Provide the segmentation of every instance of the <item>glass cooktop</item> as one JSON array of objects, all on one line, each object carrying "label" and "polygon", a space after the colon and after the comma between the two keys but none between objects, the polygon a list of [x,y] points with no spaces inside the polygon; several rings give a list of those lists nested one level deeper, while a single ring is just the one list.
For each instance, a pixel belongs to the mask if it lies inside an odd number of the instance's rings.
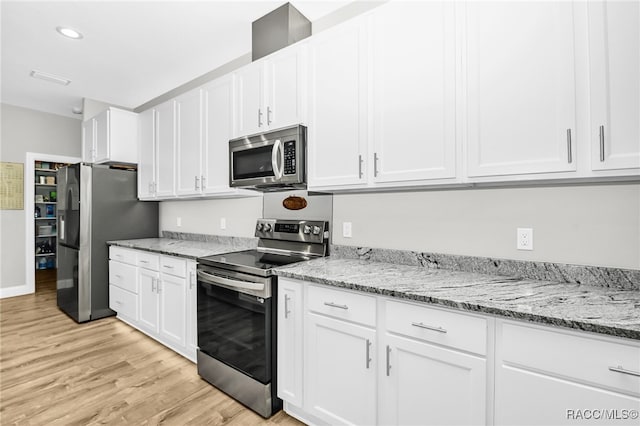
[{"label": "glass cooktop", "polygon": [[283,255],[260,252],[256,250],[244,250],[246,251],[233,252],[199,258],[198,262],[202,264],[221,268],[228,269],[265,276],[273,275],[270,269],[310,259],[308,257],[291,255]]}]

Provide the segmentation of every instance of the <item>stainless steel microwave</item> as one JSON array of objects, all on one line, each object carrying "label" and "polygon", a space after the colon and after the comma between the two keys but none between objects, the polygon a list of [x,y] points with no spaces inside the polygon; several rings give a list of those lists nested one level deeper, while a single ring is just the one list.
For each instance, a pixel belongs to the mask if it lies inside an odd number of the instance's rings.
[{"label": "stainless steel microwave", "polygon": [[291,189],[306,189],[306,127],[297,125],[250,136],[234,139],[229,142],[229,186],[264,191],[273,191]]}]

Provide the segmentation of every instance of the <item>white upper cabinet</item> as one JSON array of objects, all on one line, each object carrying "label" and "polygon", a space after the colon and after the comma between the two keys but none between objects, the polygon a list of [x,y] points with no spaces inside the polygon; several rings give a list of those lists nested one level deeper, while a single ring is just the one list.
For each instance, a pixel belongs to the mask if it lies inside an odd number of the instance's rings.
[{"label": "white upper cabinet", "polygon": [[603,170],[640,168],[640,4],[636,1],[616,1],[598,2],[588,2],[590,48],[591,94],[591,125],[590,129],[591,147],[591,166],[593,170]]},{"label": "white upper cabinet", "polygon": [[90,163],[121,163],[136,164],[138,160],[138,121],[137,114],[116,108],[110,107],[82,124],[83,149],[82,161]]},{"label": "white upper cabinet", "polygon": [[200,90],[196,89],[189,92],[176,98],[176,147],[177,159],[176,176],[177,180],[176,185],[176,195],[189,195],[201,193],[201,180],[202,176],[201,169],[202,123],[202,95]]},{"label": "white upper cabinet", "polygon": [[203,87],[203,109],[204,117],[202,159],[203,163],[201,187],[203,194],[228,193],[233,191],[229,186],[229,164],[228,143],[231,138],[234,120],[234,102],[233,95],[234,79],[231,74],[218,79]]},{"label": "white upper cabinet", "polygon": [[466,61],[466,120],[464,132],[466,137],[468,177],[496,176],[576,171],[576,84],[574,10],[572,2],[532,2],[466,2],[465,51],[462,61]]},{"label": "white upper cabinet", "polygon": [[308,189],[317,189],[331,187],[357,187],[366,185],[366,163],[368,136],[368,84],[366,75],[368,71],[369,51],[366,34],[368,20],[364,19],[355,19],[313,36],[309,43],[309,92],[310,102],[308,136]]},{"label": "white upper cabinet", "polygon": [[155,169],[156,177],[155,195],[158,197],[167,197],[175,195],[175,101],[171,100],[155,107],[156,127],[155,135],[156,139],[156,165]]},{"label": "white upper cabinet", "polygon": [[139,114],[139,160],[137,176],[138,182],[138,197],[143,200],[148,199],[152,199],[155,195],[155,186],[156,182],[155,171],[155,157],[156,153],[155,138],[155,110],[152,108]]},{"label": "white upper cabinet", "polygon": [[373,42],[373,151],[370,155],[369,164],[373,164],[373,182],[393,182],[456,177],[456,121],[455,86],[456,80],[455,11],[453,2],[430,1],[426,2],[391,2],[377,9],[373,14],[372,38]]},{"label": "white upper cabinet", "polygon": [[245,136],[290,125],[304,123],[304,92],[305,44],[300,44],[282,50],[264,59],[252,63],[240,69],[234,73],[236,80],[236,95],[237,119],[235,136]]}]

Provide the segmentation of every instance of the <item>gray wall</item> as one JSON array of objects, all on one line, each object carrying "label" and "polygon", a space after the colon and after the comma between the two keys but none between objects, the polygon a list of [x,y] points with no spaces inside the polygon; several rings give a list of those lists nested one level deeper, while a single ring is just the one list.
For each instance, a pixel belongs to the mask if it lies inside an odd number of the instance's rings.
[{"label": "gray wall", "polygon": [[[80,120],[32,110],[0,103],[1,124],[0,143],[0,160],[6,162],[24,163],[28,152],[67,156],[80,157],[81,153],[81,124]],[[0,288],[25,285],[25,225],[24,210],[0,210]],[[25,177],[25,184],[33,181]],[[28,224],[33,227],[33,222]]]},{"label": "gray wall", "polygon": [[[640,269],[640,184],[614,184],[608,185],[475,189],[374,194],[347,194],[334,196],[333,243],[354,246],[380,247],[429,252],[575,264]],[[533,228],[533,251],[516,251],[516,231],[518,227]],[[342,225],[345,221],[352,222],[352,238],[342,237]]]}]

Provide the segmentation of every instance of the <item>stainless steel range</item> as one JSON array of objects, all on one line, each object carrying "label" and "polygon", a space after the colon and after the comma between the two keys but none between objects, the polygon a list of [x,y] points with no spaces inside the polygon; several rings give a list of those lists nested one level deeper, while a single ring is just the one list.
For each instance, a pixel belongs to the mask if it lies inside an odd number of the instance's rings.
[{"label": "stainless steel range", "polygon": [[198,258],[198,283],[197,306],[198,345],[197,362],[199,376],[266,418],[281,409],[283,403],[277,398],[276,369],[277,328],[276,323],[277,278],[272,268],[327,255],[329,236],[329,225],[328,221],[258,219],[255,236],[260,238],[256,249]]}]

